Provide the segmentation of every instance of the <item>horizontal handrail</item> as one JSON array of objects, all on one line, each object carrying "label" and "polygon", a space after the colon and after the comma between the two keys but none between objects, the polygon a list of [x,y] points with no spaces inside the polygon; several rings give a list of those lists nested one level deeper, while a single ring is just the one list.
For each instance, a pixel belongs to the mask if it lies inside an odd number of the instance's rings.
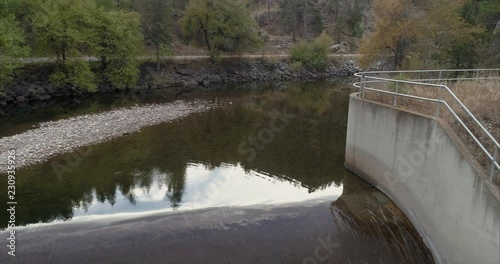
[{"label": "horizontal handrail", "polygon": [[[463,77],[465,78],[451,78],[433,79],[409,79],[408,81],[428,82],[435,82],[452,81],[471,80],[497,80],[500,78],[498,77],[481,77],[477,78],[475,77],[469,78]],[[377,82],[375,81],[366,81],[369,82]],[[391,79],[389,80],[393,80],[395,79]]]},{"label": "horizontal handrail", "polygon": [[500,71],[500,67],[495,69],[447,69],[427,70],[411,70],[391,71],[378,71],[360,72],[355,74],[355,76],[360,77],[361,74],[376,74],[385,73],[383,74],[392,73],[419,73],[438,72],[436,73],[443,72],[488,72],[486,71],[496,72]]},{"label": "horizontal handrail", "polygon": [[[389,91],[382,90],[374,88],[364,87],[365,90],[375,91],[377,92],[395,95],[416,99],[433,102],[443,103],[459,122],[479,146],[484,153],[486,154],[489,159],[494,161],[494,164],[497,169],[500,169],[500,164],[495,161],[494,160],[493,156],[488,152],[484,146],[470,130],[461,119],[453,110],[446,101],[424,97],[398,93]],[[359,87],[360,83],[354,83],[354,87]]]},{"label": "horizontal handrail", "polygon": [[[396,105],[396,100],[398,96],[438,103],[438,108],[436,112],[436,118],[439,114],[439,105],[444,104],[446,108],[451,112],[453,116],[464,129],[491,162],[490,181],[493,180],[494,169],[500,170],[500,164],[496,161],[498,152],[500,148],[500,144],[498,142],[484,126],[453,92],[447,85],[429,83],[432,82],[453,81],[462,80],[500,80],[500,78],[492,76],[484,77],[479,76],[479,72],[494,72],[498,76],[500,69],[467,69],[453,70],[448,69],[444,70],[419,70],[397,71],[383,71],[361,72],[354,74],[362,80],[353,84],[356,87],[360,89],[360,96],[364,99],[364,91],[372,91],[381,93],[394,95],[394,105]],[[432,88],[438,88],[440,95],[438,99],[407,94],[398,92],[397,87],[395,91],[388,91],[372,87],[366,85],[375,83],[397,83],[426,86]],[[470,129],[453,109],[449,103],[442,99],[442,92],[443,90],[452,97],[454,102],[458,104],[460,108],[464,111],[485,134],[489,140],[493,142],[495,149],[493,154],[488,151],[484,145],[474,134]],[[373,76],[380,74],[393,74],[409,73],[439,73],[439,78],[434,79],[432,78],[418,79],[402,80]],[[456,78],[442,78],[442,72],[476,72],[476,77]]]},{"label": "horizontal handrail", "polygon": [[[441,100],[437,99],[433,99],[425,97],[416,96],[412,95],[404,94],[388,91],[378,89],[374,88],[364,87],[365,90],[374,91],[378,92],[383,93],[401,96],[410,98],[417,99],[434,102],[442,102]],[[354,83],[354,86],[358,88],[360,83]]]}]

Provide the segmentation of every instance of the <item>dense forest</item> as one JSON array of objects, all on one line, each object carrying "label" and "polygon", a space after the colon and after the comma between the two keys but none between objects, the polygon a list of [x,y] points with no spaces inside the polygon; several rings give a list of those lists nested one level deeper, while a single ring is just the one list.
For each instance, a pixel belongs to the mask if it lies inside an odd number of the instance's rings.
[{"label": "dense forest", "polygon": [[309,66],[322,67],[332,44],[341,43],[346,47],[343,52],[364,54],[361,64],[365,67],[384,60],[394,68],[450,67],[454,68],[495,67],[499,66],[500,2],[495,0],[266,0],[1,0],[0,8],[0,88],[8,83],[28,58],[46,58],[57,65],[50,78],[55,87],[70,84],[78,88],[91,91],[96,90],[99,83],[107,82],[118,88],[132,87],[138,80],[141,58],[155,58],[159,61],[162,56],[185,55],[187,50],[193,53],[210,55],[214,62],[223,54],[239,54],[248,53],[272,55],[278,43],[283,43],[297,67]]}]

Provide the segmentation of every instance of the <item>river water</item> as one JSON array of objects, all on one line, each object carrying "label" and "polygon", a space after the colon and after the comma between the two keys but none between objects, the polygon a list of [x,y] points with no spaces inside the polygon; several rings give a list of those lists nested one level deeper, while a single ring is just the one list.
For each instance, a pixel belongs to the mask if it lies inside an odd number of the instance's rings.
[{"label": "river water", "polygon": [[[185,96],[185,100],[200,98],[219,102],[220,108],[172,122],[142,129],[138,132],[71,153],[57,156],[46,163],[17,171],[16,186],[16,258],[8,256],[6,245],[8,215],[2,212],[0,220],[0,235],[5,244],[0,247],[0,263],[433,263],[432,255],[408,219],[389,198],[343,168],[349,94],[353,91],[341,80],[300,83],[289,83],[278,86],[264,85],[227,90],[221,89]],[[179,98],[164,91],[158,91],[150,95],[89,100],[30,111],[24,110],[0,120],[0,136],[12,135],[27,130],[40,122],[138,104],[169,101]],[[2,174],[0,184],[0,205],[7,206],[7,180]]]}]

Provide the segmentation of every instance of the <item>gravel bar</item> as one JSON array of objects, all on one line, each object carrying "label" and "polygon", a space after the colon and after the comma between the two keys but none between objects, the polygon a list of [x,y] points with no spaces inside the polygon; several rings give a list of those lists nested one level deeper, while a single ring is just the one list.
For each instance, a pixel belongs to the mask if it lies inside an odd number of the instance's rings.
[{"label": "gravel bar", "polygon": [[7,167],[8,151],[16,150],[16,168],[19,168],[41,163],[58,154],[70,152],[80,147],[87,146],[102,142],[137,131],[144,127],[182,118],[194,113],[206,111],[213,106],[207,102],[198,100],[191,102],[177,101],[166,104],[157,104],[120,109],[96,114],[84,115],[62,120],[41,123],[39,127],[14,136],[0,138],[0,173],[6,173]]}]

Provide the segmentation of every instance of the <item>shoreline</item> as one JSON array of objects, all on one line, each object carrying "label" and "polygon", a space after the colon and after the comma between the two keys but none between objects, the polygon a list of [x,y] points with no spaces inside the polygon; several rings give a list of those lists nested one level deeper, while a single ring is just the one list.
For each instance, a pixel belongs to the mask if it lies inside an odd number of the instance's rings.
[{"label": "shoreline", "polygon": [[0,173],[7,173],[8,154],[9,150],[16,150],[16,170],[45,162],[56,155],[70,152],[82,147],[90,146],[138,131],[142,128],[180,119],[192,114],[206,111],[215,106],[206,101],[197,100],[189,102],[179,100],[170,103],[162,104],[154,104],[114,110],[101,113],[78,116],[66,119],[41,123],[39,127],[16,135],[0,138]]},{"label": "shoreline", "polygon": [[[294,68],[291,62],[285,58],[266,57],[262,58],[226,58],[217,64],[213,64],[206,60],[201,59],[189,61],[178,60],[170,61],[164,61],[159,64],[152,62],[143,62],[140,66],[140,76],[138,82],[135,86],[124,89],[119,89],[108,83],[100,83],[97,92],[91,92],[79,89],[68,84],[63,87],[56,87],[50,82],[50,77],[56,66],[50,63],[31,65],[26,65],[10,84],[0,91],[0,116],[8,113],[17,106],[28,105],[33,105],[61,100],[78,100],[94,94],[103,95],[112,95],[123,92],[136,93],[148,92],[159,89],[171,89],[173,94],[181,94],[193,91],[207,89],[214,85],[235,85],[257,83],[295,81],[351,76],[360,70],[356,62],[345,57],[330,58],[325,68],[320,70],[304,67],[298,69]],[[93,71],[100,71],[96,67]]]}]

